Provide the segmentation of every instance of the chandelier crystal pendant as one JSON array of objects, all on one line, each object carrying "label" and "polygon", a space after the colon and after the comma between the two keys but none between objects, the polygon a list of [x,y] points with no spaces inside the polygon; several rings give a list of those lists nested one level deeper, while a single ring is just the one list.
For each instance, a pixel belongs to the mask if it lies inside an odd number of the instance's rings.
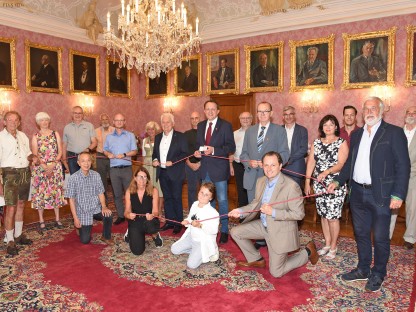
[{"label": "chandelier crystal pendant", "polygon": [[183,58],[188,57],[194,52],[198,53],[201,40],[199,36],[199,19],[196,17],[195,26],[195,33],[193,34],[192,26],[187,24],[187,11],[183,3],[176,11],[175,4],[175,0],[130,0],[125,6],[125,1],[121,0],[121,13],[118,17],[118,30],[115,35],[110,19],[110,11],[107,15],[107,29],[104,35],[105,45],[107,49],[107,54],[120,59],[120,66],[129,69],[136,68],[139,73],[143,73],[147,76],[152,79],[160,75],[161,72],[167,72],[180,66]]}]

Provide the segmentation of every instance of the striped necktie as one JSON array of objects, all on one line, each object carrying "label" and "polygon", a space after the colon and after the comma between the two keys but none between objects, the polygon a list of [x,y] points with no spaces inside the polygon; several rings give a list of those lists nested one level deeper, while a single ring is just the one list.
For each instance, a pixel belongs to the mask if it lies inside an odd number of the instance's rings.
[{"label": "striped necktie", "polygon": [[258,152],[260,152],[262,146],[264,141],[264,137],[265,131],[264,131],[266,127],[262,125],[261,130],[257,139],[257,142]]}]

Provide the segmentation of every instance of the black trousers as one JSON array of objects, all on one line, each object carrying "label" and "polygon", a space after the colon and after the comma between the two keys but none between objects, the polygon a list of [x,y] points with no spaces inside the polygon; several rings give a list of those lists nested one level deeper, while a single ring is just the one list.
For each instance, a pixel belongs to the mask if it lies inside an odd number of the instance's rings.
[{"label": "black trousers", "polygon": [[[103,232],[102,234],[105,239],[111,239],[112,217],[113,216],[105,217],[103,216],[101,212],[93,215],[93,219],[99,221],[103,221]],[[91,237],[92,225],[82,225],[80,231],[80,239],[81,243],[86,244],[90,243]]]},{"label": "black trousers", "polygon": [[160,223],[159,219],[155,218],[149,221],[144,217],[136,217],[136,220],[132,221],[129,220],[128,228],[129,244],[131,252],[135,255],[141,255],[145,250],[145,234],[156,234],[159,230]]},{"label": "black trousers", "polygon": [[232,165],[233,165],[236,184],[237,189],[238,207],[242,207],[248,205],[248,202],[247,191],[243,186],[243,180],[244,174],[245,168],[244,170],[244,165],[235,161],[233,161]]}]

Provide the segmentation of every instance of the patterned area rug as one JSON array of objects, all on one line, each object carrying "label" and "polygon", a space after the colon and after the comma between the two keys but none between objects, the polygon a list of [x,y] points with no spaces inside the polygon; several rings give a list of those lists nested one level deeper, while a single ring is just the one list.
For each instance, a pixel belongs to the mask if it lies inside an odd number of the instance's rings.
[{"label": "patterned area rug", "polygon": [[[218,303],[214,302],[212,307],[200,311],[216,310],[229,311],[234,309],[221,309],[221,300],[242,300],[246,298],[258,298],[262,304],[260,311],[411,311],[410,302],[414,285],[415,253],[392,245],[387,277],[380,293],[368,293],[364,291],[365,281],[346,283],[340,279],[340,274],[355,267],[357,260],[354,240],[346,238],[340,238],[337,257],[333,260],[322,259],[315,267],[309,264],[305,267],[291,272],[281,279],[273,279],[267,269],[251,270],[240,270],[235,267],[236,259],[242,259],[242,254],[233,243],[220,248],[220,257],[218,261],[202,265],[196,270],[187,269],[186,265],[187,255],[175,256],[170,253],[170,245],[179,238],[164,235],[164,246],[158,250],[149,236],[145,253],[139,257],[131,255],[128,245],[123,240],[122,233],[114,233],[116,245],[112,246],[103,245],[98,234],[99,225],[94,230],[92,246],[82,246],[90,249],[96,248],[95,260],[103,266],[97,270],[107,270],[117,278],[117,283],[133,283],[133,289],[162,289],[166,295],[173,294],[181,300],[181,293],[186,298],[189,291],[195,296],[194,300],[199,301],[204,292],[214,289],[218,295]],[[5,245],[0,246],[0,311],[98,311],[102,310],[117,311],[115,303],[101,302],[100,297],[86,296],[86,289],[77,288],[63,278],[56,283],[52,277],[45,278],[44,272],[52,263],[40,261],[39,254],[48,248],[53,248],[52,252],[58,251],[65,244],[80,245],[69,220],[64,220],[66,226],[63,230],[52,229],[41,236],[34,227],[28,229],[28,234],[35,241],[31,247],[21,247],[17,257],[5,256]],[[301,232],[301,243],[306,244],[312,236],[319,246],[323,236],[319,233]],[[76,275],[78,267],[66,267],[69,273]],[[297,290],[302,296],[293,299],[293,304],[289,301]],[[147,307],[143,310],[151,311],[160,310]],[[177,308],[172,301],[172,312]],[[267,253],[263,247],[262,251],[267,259]],[[67,239],[73,236],[72,241]]]}]

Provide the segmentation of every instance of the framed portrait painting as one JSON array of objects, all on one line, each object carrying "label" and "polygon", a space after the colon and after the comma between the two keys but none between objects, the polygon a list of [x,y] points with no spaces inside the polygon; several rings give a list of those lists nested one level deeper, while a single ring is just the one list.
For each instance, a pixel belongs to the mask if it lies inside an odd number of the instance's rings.
[{"label": "framed portrait painting", "polygon": [[28,93],[34,91],[54,93],[59,93],[63,95],[61,61],[62,49],[54,47],[46,46],[33,43],[27,41],[25,42],[26,50],[26,88]]},{"label": "framed portrait painting", "polygon": [[206,53],[207,61],[207,94],[224,94],[229,93],[238,94],[239,88],[239,49],[233,49],[225,51],[217,52]]},{"label": "framed portrait painting", "polygon": [[168,95],[169,78],[168,74],[164,72],[160,72],[160,76],[153,79],[146,77],[146,99],[152,98],[163,97]]},{"label": "framed portrait painting", "polygon": [[99,95],[99,55],[80,52],[71,49],[69,55],[70,86],[70,93],[82,93],[88,95]]},{"label": "framed portrait painting", "polygon": [[274,44],[268,45],[245,46],[246,58],[246,85],[245,92],[271,92],[276,91],[281,92],[283,89],[283,40]]},{"label": "framed portrait painting", "polygon": [[0,37],[0,90],[17,90],[16,67],[15,38],[4,38]]},{"label": "framed portrait painting", "polygon": [[119,60],[115,60],[111,58],[107,58],[106,63],[106,96],[113,96],[131,98],[130,83],[130,71],[125,67],[120,67],[120,63]]},{"label": "framed portrait painting", "polygon": [[342,89],[363,88],[378,85],[394,85],[394,53],[396,26],[384,31],[379,31],[357,34],[343,34],[344,44],[344,79]]},{"label": "framed portrait painting", "polygon": [[334,43],[335,34],[330,35],[330,36],[323,38],[300,41],[288,41],[291,49],[291,80],[290,91],[301,91],[305,89],[317,89],[334,90],[333,73]]},{"label": "framed portrait painting", "polygon": [[198,54],[191,56],[187,59],[184,58],[181,63],[181,67],[175,69],[174,74],[174,91],[175,95],[200,96],[202,93],[202,85],[201,54]]},{"label": "framed portrait painting", "polygon": [[416,38],[416,26],[408,25],[407,28],[407,51],[406,74],[406,78],[405,85],[406,87],[415,86],[416,84],[416,44],[415,46]]}]

